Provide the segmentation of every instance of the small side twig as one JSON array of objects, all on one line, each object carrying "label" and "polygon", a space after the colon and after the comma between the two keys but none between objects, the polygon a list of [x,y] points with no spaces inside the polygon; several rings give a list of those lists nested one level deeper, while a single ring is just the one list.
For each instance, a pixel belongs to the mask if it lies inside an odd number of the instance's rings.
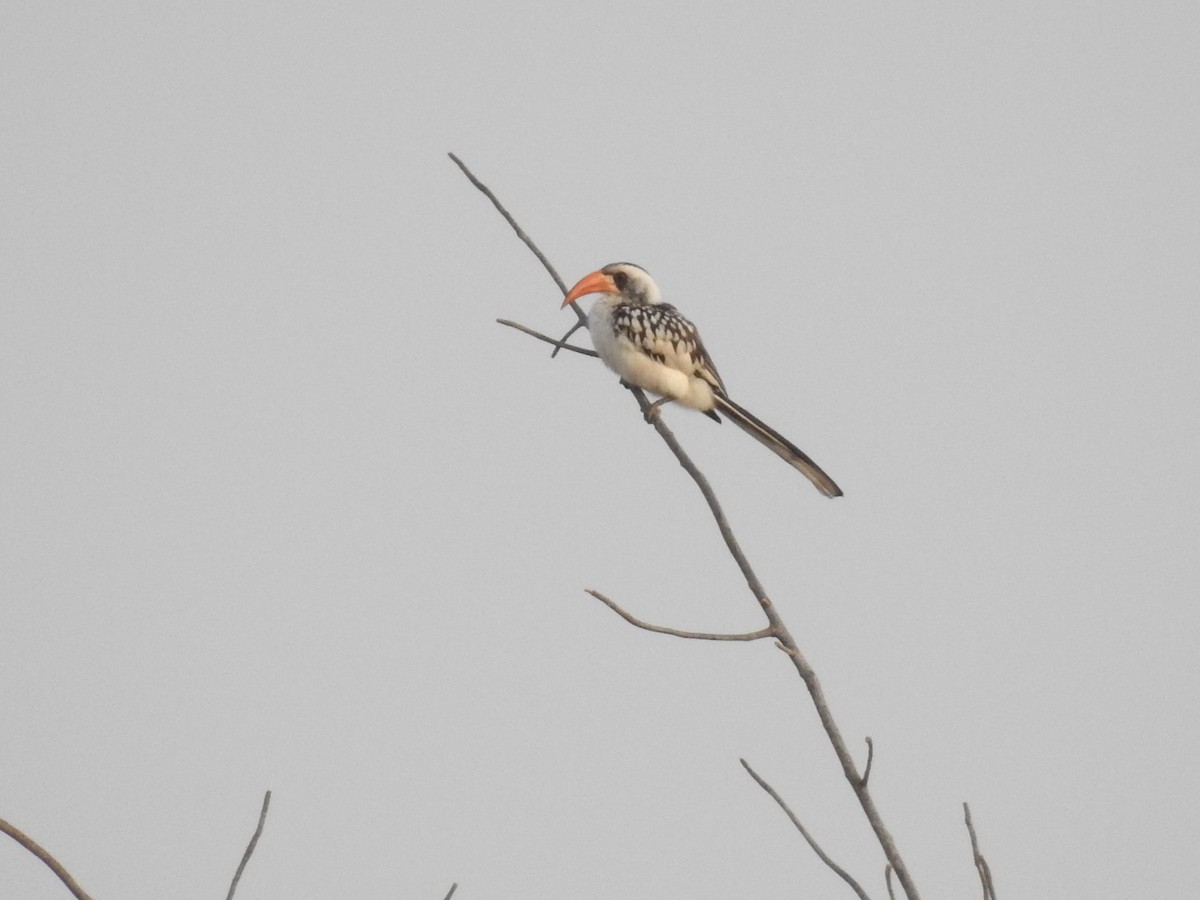
[{"label": "small side twig", "polygon": [[873,744],[873,740],[868,735],[865,739],[868,750],[868,755],[864,770],[860,780],[861,785],[866,788],[870,775],[873,762],[874,749]]},{"label": "small side twig", "polygon": [[586,589],[586,592],[603,603],[625,620],[638,628],[653,632],[682,638],[712,641],[752,641],[770,637],[774,635],[769,627],[752,632],[740,633],[710,633],[686,631],[655,625],[642,621],[626,611],[612,600],[600,592],[592,589]]},{"label": "small side twig", "polygon": [[47,851],[22,831],[4,820],[0,818],[0,831],[8,835],[20,845],[45,864],[64,884],[71,893],[79,900],[91,900],[91,898],[60,863]]},{"label": "small side twig", "polygon": [[453,883],[444,899],[445,900],[450,900],[454,894],[458,886],[457,883]]},{"label": "small side twig", "polygon": [[566,342],[574,332],[582,328],[586,328],[586,319],[582,319],[574,324],[556,343],[551,355],[552,360],[557,356],[558,352],[566,346]]},{"label": "small side twig", "polygon": [[963,803],[965,822],[970,838],[974,862],[980,877],[983,894],[983,900],[996,900],[996,896],[990,868],[980,850],[968,803]]},{"label": "small side twig", "polygon": [[528,327],[510,320],[502,319],[496,319],[498,323],[515,329],[547,343],[555,345],[556,349],[566,349],[587,356],[598,357],[597,353],[593,350],[561,342],[567,338],[555,339],[534,330]]},{"label": "small side twig", "polygon": [[233,877],[227,896],[227,900],[231,900],[234,896],[238,883],[262,833],[269,806],[272,791],[268,790],[265,793],[257,826],[246,848]]},{"label": "small side twig", "polygon": [[893,868],[890,863],[885,866],[885,881],[890,900],[896,900],[894,892],[892,879],[893,877]]},{"label": "small side twig", "polygon": [[869,900],[868,896],[864,890],[852,876],[829,857],[811,835],[782,798],[748,763],[745,759],[740,759],[741,764],[755,781],[782,809],[802,836],[822,862],[846,882],[861,900]]}]

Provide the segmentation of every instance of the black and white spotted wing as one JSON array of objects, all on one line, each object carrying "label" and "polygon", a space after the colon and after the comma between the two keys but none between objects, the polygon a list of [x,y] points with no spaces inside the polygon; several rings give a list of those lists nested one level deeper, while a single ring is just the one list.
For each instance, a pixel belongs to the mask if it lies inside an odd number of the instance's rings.
[{"label": "black and white spotted wing", "polygon": [[660,303],[649,305],[623,303],[615,308],[612,319],[614,330],[642,352],[661,363],[691,376],[702,378],[724,395],[725,387],[716,368],[704,347],[696,328],[670,304]]}]

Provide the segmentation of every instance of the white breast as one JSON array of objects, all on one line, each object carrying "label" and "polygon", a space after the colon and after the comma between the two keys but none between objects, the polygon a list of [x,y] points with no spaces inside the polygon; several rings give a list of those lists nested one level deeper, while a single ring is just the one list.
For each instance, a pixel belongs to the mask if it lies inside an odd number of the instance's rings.
[{"label": "white breast", "polygon": [[[705,411],[713,408],[714,403],[712,387],[707,381],[651,357],[626,337],[615,330],[613,323],[613,310],[620,301],[616,296],[606,296],[594,303],[588,317],[588,326],[595,349],[604,363],[625,381],[657,395],[675,400],[686,406]],[[674,361],[674,356],[667,355],[667,361]]]}]

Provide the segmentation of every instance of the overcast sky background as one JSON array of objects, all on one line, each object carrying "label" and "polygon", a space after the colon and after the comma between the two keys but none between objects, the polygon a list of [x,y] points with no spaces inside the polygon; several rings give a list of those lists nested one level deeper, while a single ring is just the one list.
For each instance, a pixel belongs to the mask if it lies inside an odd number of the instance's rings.
[{"label": "overcast sky background", "polygon": [[[664,415],[713,482],[753,563],[816,668],[851,745],[875,739],[875,797],[926,899],[978,894],[960,803],[968,800],[1001,897],[1180,897],[1193,894],[1200,823],[1200,213],[1200,10],[1192,3],[847,4],[741,6],[623,3],[126,4],[9,2],[0,42],[0,815],[48,847],[97,899],[222,898],[269,787],[272,810],[238,897],[440,898],[458,880],[459,898],[848,897],[736,760],[743,755],[786,797],[827,851],[881,898],[883,862],[790,664],[772,645],[688,643],[635,630],[581,592],[594,586],[652,622],[697,630],[748,631],[763,624],[695,490],[609,372],[494,324],[502,316],[557,335],[573,321],[548,275],[444,154],[454,150],[499,194],[569,282],[614,259],[638,261],[702,331],[733,395],[808,451],[847,491],[834,502],[737,430],[675,408]],[[0,898],[58,899],[66,892],[37,859],[0,840]]]}]

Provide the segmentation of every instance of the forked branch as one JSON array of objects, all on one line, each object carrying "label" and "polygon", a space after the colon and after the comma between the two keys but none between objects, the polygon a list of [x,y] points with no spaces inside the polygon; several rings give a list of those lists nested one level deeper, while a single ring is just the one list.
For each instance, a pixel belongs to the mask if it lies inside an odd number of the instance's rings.
[{"label": "forked branch", "polygon": [[[861,775],[833,717],[818,678],[775,608],[741,548],[708,480],[685,452],[661,416],[648,416],[651,406],[641,389],[631,388],[642,412],[702,493],[726,545],[768,621],[767,632],[787,654],[805,684],[822,725],[842,767],[844,776],[854,792],[891,868],[900,882],[908,900],[919,900],[919,893],[896,846],[877,809],[869,790],[867,778]],[[542,263],[565,295],[566,287],[546,258],[528,237],[491,191],[477,179],[457,157],[450,153],[451,158],[473,185],[485,194],[522,240]],[[585,319],[583,312],[575,305],[577,317]],[[523,326],[514,326],[528,332]],[[678,634],[672,629],[665,632]],[[661,630],[656,626],[648,630]]]},{"label": "forked branch", "polygon": [[498,323],[515,329],[544,342],[554,345],[556,349],[566,349],[587,356],[598,357],[597,353],[593,350],[564,343],[565,338],[557,340],[518,323],[504,319],[497,319]]},{"label": "forked branch", "polygon": [[994,886],[989,866],[981,852],[968,803],[963,803],[965,822],[969,834],[975,866],[979,875],[983,892],[983,900],[996,900]]}]

